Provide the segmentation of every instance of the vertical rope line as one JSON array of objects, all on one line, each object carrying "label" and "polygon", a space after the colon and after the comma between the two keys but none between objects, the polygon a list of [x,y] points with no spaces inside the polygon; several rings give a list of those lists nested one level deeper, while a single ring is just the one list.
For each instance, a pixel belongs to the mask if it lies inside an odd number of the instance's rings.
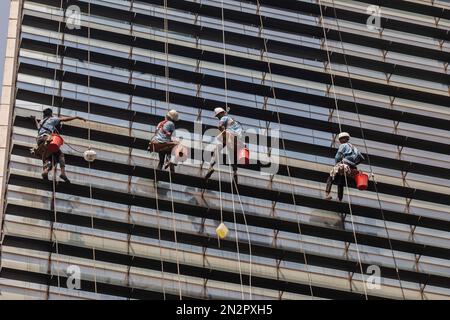
[{"label": "vertical rope line", "polygon": [[[154,162],[153,165],[154,182],[155,190],[155,197],[156,213],[158,233],[158,241],[160,257],[161,275],[162,276],[161,283],[163,298],[163,300],[166,300],[165,279],[164,263],[162,246],[161,231],[160,214],[159,204],[158,181],[158,177],[156,167],[156,162]],[[149,14],[151,15],[153,12],[152,8],[149,5]],[[152,82],[151,80],[151,76],[149,76],[149,88]],[[155,116],[157,113],[157,108],[155,103]],[[150,105],[150,113],[152,112],[152,108]],[[149,52],[149,58],[151,58],[151,54]],[[153,150],[148,151],[151,153]]]},{"label": "vertical rope line", "polygon": [[351,76],[343,42],[342,35],[340,30],[339,19],[338,20],[336,9],[334,5],[334,0],[332,0],[333,4],[334,17],[335,17],[341,46],[343,53],[344,60],[351,90],[352,94],[353,101],[356,110],[360,129],[366,153],[368,160],[368,164],[371,172],[371,176],[373,180],[378,203],[383,220],[384,226],[386,233],[394,264],[396,272],[397,277],[402,294],[403,299],[406,299],[403,288],[396,259],[388,229],[378,190],[377,186],[377,182],[374,174],[366,141],[358,106],[356,99],[355,92],[352,82]]},{"label": "vertical rope line", "polygon": [[[216,150],[214,156],[215,156],[217,160],[218,174],[219,196],[220,219],[220,223],[224,223],[223,214],[223,209],[222,190],[221,174],[220,165],[220,161],[219,146],[220,145],[216,144]],[[220,249],[220,239],[219,234],[217,234],[218,246]]]},{"label": "vertical rope line", "polygon": [[[131,245],[132,237],[135,224],[134,224],[131,211],[134,204],[134,196],[132,196],[132,189],[131,185],[134,174],[134,168],[132,172],[128,174],[127,183],[127,192],[129,199],[127,214],[128,223],[132,226],[127,233],[127,255],[132,257],[127,272],[127,286],[133,291],[131,280],[131,269],[133,266],[134,254]],[[134,167],[132,159],[132,155],[134,146],[134,139],[132,145],[132,131],[135,115],[133,114],[134,90],[133,80],[134,72],[134,68],[130,64],[128,82],[128,87],[133,86],[133,91],[128,98],[128,105],[127,110],[129,111],[130,115],[128,123],[128,136],[129,140],[128,149],[128,165]],[[131,38],[133,37],[136,12],[134,14],[134,0],[129,1],[129,13],[134,15],[130,20],[129,34]],[[129,45],[128,57],[130,61],[134,61],[134,47],[131,42]],[[128,299],[131,300],[131,294]]]},{"label": "vertical rope line", "polygon": [[155,198],[156,208],[157,218],[158,236],[158,240],[160,255],[160,261],[162,277],[162,287],[163,299],[166,300],[165,285],[164,263],[163,259],[162,246],[161,234],[160,217],[159,203],[158,188],[158,181],[156,167],[156,163],[154,163],[153,166],[154,175],[155,193]]},{"label": "vertical rope line", "polygon": [[169,167],[169,171],[170,191],[171,199],[172,217],[174,232],[174,238],[176,246],[176,256],[177,270],[178,278],[179,296],[179,300],[182,300],[181,281],[180,270],[179,257],[179,253],[177,237],[177,231],[175,215],[174,204],[173,196],[172,181],[172,173]]},{"label": "vertical rope line", "polygon": [[[219,148],[217,144],[216,149],[218,170],[218,174],[219,190],[219,203],[220,209],[221,223],[223,223],[224,222],[223,217],[223,212],[222,193],[222,188],[221,177],[220,162]],[[219,240],[220,242],[220,239]]]},{"label": "vertical rope line", "polygon": [[158,181],[156,167],[156,163],[154,163],[153,166],[154,173],[155,195],[156,208],[157,216],[158,238],[159,249],[160,253],[160,260],[162,276],[162,285],[163,299],[166,300],[165,285],[164,264],[162,250],[161,232],[160,219],[159,201],[158,192]]},{"label": "vertical rope line", "polygon": [[54,157],[52,155],[53,175],[53,179],[52,183],[53,187],[53,198],[52,196],[54,215],[54,223],[52,223],[53,234],[55,241],[56,247],[57,273],[58,295],[59,296],[61,295],[59,268],[60,267],[59,250],[59,246],[56,233],[57,229],[57,219],[56,198],[56,165]]},{"label": "vertical rope line", "polygon": [[[88,88],[88,131],[89,151],[91,148],[91,97],[90,89],[91,75],[91,0],[89,0],[88,7],[88,15],[89,19],[88,32]],[[91,216],[91,228],[94,232],[94,225],[93,202],[92,177],[91,164],[88,161],[89,183],[90,206]],[[97,287],[96,264],[96,250],[93,244],[92,249],[94,268],[94,285],[95,293],[98,293]]]},{"label": "vertical rope line", "polygon": [[[54,216],[54,220],[51,224],[51,237],[53,237],[55,242],[56,257],[57,265],[57,274],[58,294],[60,297],[60,284],[59,265],[60,267],[59,258],[59,245],[56,233],[58,227],[57,225],[58,221],[57,217],[56,200],[56,165],[55,160],[52,154],[51,161],[53,170],[52,189],[52,203]],[[59,61],[58,60],[58,56],[60,56],[60,70],[62,73],[63,67],[63,56],[60,55],[60,45],[58,44],[56,49],[55,62]],[[54,77],[52,87],[53,87],[52,102],[52,108],[55,104],[55,87],[57,75],[58,71],[55,65]],[[52,264],[52,249],[49,253],[49,265],[51,279],[53,277]],[[60,0],[60,11],[62,14],[63,21],[65,16],[63,8],[63,0]],[[59,95],[61,91],[60,89],[63,81],[63,77],[62,75],[58,85],[58,90],[57,95]],[[49,299],[50,293],[50,287],[51,281],[50,279],[47,290],[47,300]],[[61,34],[61,30],[62,22],[59,22],[58,27],[58,34]],[[64,30],[62,37],[63,46],[64,44],[64,36],[65,32]],[[58,114],[59,116],[61,107],[59,105],[58,110]]]},{"label": "vertical rope line", "polygon": [[283,137],[283,132],[281,129],[281,121],[279,113],[279,109],[277,99],[273,78],[271,67],[271,61],[268,53],[267,40],[264,33],[264,26],[262,16],[259,9],[261,6],[259,0],[257,0],[257,13],[259,17],[262,37],[264,44],[264,50],[266,55],[267,63],[271,84],[271,88],[274,101],[274,105],[276,109],[277,118],[280,129],[280,134],[282,145],[286,160],[286,167],[289,179],[289,184],[291,188],[291,194],[294,207],[294,211],[296,212],[297,223],[300,239],[299,243],[305,263],[306,270],[308,278],[311,299],[315,298],[314,297],[311,273],[309,269],[307,256],[303,246],[302,239],[302,231],[300,221],[299,212],[298,212],[293,181],[290,170],[290,166],[288,162],[288,157],[285,146],[285,141]]},{"label": "vertical rope line", "polygon": [[249,228],[247,222],[246,216],[242,201],[239,193],[238,186],[235,180],[233,178],[233,182],[235,189],[236,187],[236,194],[237,194],[241,209],[243,216],[245,226],[248,240],[249,252],[249,299],[252,300],[252,251],[250,235]]},{"label": "vertical rope line", "polygon": [[[172,178],[172,173],[171,166],[169,166],[169,173],[170,191],[171,199],[172,217],[172,221],[174,232],[174,237],[176,248],[176,259],[178,280],[179,300],[182,300],[181,279],[180,273],[179,252],[177,237],[177,231],[175,214],[173,193]],[[167,110],[170,110],[170,97],[169,92],[170,88],[169,83],[169,63],[168,40],[169,42],[168,35],[168,11],[167,0],[164,0],[164,20],[165,42],[165,52],[166,62],[165,67],[166,89],[166,98]]]},{"label": "vertical rope line", "polygon": [[[237,223],[235,206],[234,197],[234,188],[233,181],[235,181],[231,171],[231,162],[229,153],[227,148],[227,155],[229,159],[228,164],[230,178],[230,182],[232,201],[232,207],[234,223],[235,231],[235,238],[237,253],[238,266],[241,288],[241,299],[244,301],[245,297],[242,272],[242,268],[240,254],[238,235],[238,228]],[[222,34],[223,57],[224,73],[224,90],[226,111],[228,112],[228,100],[227,77],[226,47],[225,34],[224,11],[224,4],[223,0],[221,0],[221,12]],[[235,151],[233,146],[233,160]],[[225,140],[227,140],[226,132],[225,134]],[[223,140],[223,134],[222,137]]]},{"label": "vertical rope line", "polygon": [[[319,4],[321,18],[320,20],[324,36],[325,43],[328,63],[330,74],[331,84],[332,82],[333,94],[334,100],[337,113],[337,118],[340,131],[342,131],[339,109],[336,93],[336,90],[334,80],[334,73],[332,68],[331,59],[329,51],[328,40],[326,34],[323,14],[321,0],[318,0]],[[348,202],[352,231],[355,243],[359,265],[363,284],[365,298],[368,300],[368,296],[367,292],[366,285],[364,278],[364,273],[362,267],[362,261],[361,257],[355,229],[353,216],[351,202],[350,191],[349,191],[347,175],[344,172],[344,176],[346,187]]]}]

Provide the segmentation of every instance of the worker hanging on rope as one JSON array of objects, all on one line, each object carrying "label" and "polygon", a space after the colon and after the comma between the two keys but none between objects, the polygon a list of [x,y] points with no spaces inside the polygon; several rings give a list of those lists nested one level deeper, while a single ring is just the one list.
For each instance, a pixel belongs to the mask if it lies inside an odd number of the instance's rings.
[{"label": "worker hanging on rope", "polygon": [[70,183],[65,171],[65,157],[63,153],[60,149],[60,145],[54,143],[57,141],[62,141],[58,134],[58,128],[62,122],[67,122],[78,119],[80,120],[87,121],[79,116],[71,117],[59,117],[53,116],[53,112],[51,108],[48,108],[43,111],[43,119],[38,122],[36,118],[32,117],[34,119],[38,132],[36,140],[38,145],[32,149],[32,153],[39,157],[43,162],[43,169],[42,176],[44,180],[48,180],[48,174],[51,169],[59,163],[61,171],[60,178],[66,182]]},{"label": "worker hanging on rope", "polygon": [[159,154],[159,158],[158,169],[161,170],[166,162],[166,158],[168,158],[165,168],[170,167],[170,169],[173,173],[175,164],[171,159],[171,153],[173,148],[178,145],[178,141],[173,141],[172,136],[175,130],[175,124],[179,119],[179,113],[175,110],[170,110],[166,115],[164,120],[157,125],[155,133],[150,142],[148,148],[149,152],[156,152]]},{"label": "worker hanging on rope", "polygon": [[[214,109],[214,115],[219,119],[218,128],[220,132],[218,139],[221,144],[222,144],[222,148],[227,147],[230,155],[230,161],[232,162],[232,166],[234,174],[235,181],[237,181],[237,174],[238,154],[239,150],[245,150],[245,145],[242,141],[242,133],[243,131],[242,126],[239,122],[235,120],[222,108],[219,107]],[[211,176],[214,171],[213,167],[216,161],[216,157],[219,156],[214,153],[211,164],[210,168],[206,176],[206,180]]]},{"label": "worker hanging on rope", "polygon": [[242,127],[239,122],[235,121],[224,109],[219,107],[214,109],[214,114],[219,120],[218,127],[223,137],[225,137],[231,142],[235,141],[234,137],[240,138],[242,135]]},{"label": "worker hanging on rope", "polygon": [[332,197],[330,196],[331,188],[333,183],[337,184],[338,188],[338,197],[339,201],[342,201],[345,181],[345,176],[354,178],[357,173],[358,175],[357,165],[365,160],[363,156],[360,152],[356,147],[349,143],[350,135],[346,132],[341,132],[338,136],[338,138],[340,145],[337,152],[335,156],[335,165],[330,172],[330,174],[327,180],[326,189],[326,199],[331,201]]}]

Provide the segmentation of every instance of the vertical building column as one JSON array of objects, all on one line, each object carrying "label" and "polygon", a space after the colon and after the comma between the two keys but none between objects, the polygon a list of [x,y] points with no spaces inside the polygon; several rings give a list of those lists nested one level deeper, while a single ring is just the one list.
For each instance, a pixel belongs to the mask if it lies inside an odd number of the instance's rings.
[{"label": "vertical building column", "polygon": [[0,227],[2,224],[6,188],[5,186],[8,174],[8,163],[9,161],[12,129],[13,109],[15,98],[15,86],[17,75],[17,59],[19,42],[21,9],[23,0],[11,0],[10,7],[10,11],[8,27],[6,51],[4,69],[3,83],[1,96],[0,113],[0,183],[1,187],[0,200],[1,217],[0,215]]}]

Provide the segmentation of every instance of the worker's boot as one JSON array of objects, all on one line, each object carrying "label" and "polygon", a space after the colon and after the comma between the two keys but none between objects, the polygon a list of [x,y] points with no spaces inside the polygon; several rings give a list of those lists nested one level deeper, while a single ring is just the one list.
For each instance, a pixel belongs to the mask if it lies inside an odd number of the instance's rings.
[{"label": "worker's boot", "polygon": [[168,167],[171,172],[175,172],[175,167],[177,164],[172,161],[170,160],[172,159],[168,159],[168,161],[166,163],[164,168],[167,169]]},{"label": "worker's boot", "polygon": [[205,176],[205,180],[206,180],[210,179],[215,170],[213,167],[210,167],[206,175]]},{"label": "worker's boot", "polygon": [[64,182],[69,183],[70,183],[70,181],[66,175],[65,174],[61,174],[60,177]]},{"label": "worker's boot", "polygon": [[175,168],[176,164],[169,159],[168,159],[164,167],[164,169],[165,169],[169,168],[170,172],[174,173],[175,172]]},{"label": "worker's boot", "polygon": [[68,183],[70,183],[70,181],[67,176],[65,172],[65,168],[62,167],[61,170],[60,178],[65,182]]},{"label": "worker's boot", "polygon": [[214,172],[215,171],[214,166],[216,162],[214,159],[215,159],[215,153],[212,158],[213,160],[210,164],[209,168],[205,176],[205,180],[207,180],[211,177]]}]

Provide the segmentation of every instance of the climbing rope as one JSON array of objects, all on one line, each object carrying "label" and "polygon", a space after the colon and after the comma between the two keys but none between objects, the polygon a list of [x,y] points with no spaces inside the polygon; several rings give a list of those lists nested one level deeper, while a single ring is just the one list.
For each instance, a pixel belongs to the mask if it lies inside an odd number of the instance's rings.
[{"label": "climbing rope", "polygon": [[[88,74],[87,88],[88,102],[88,129],[89,151],[91,148],[91,133],[90,114],[91,116],[90,107],[90,73],[91,63],[90,59],[91,55],[91,35],[90,37],[91,30],[89,22],[88,31],[88,55],[87,60],[88,64],[87,68]],[[93,202],[92,180],[91,165],[88,161],[89,189],[90,200],[91,222],[91,229],[94,230]],[[53,177],[53,187],[54,193],[53,200],[53,204],[55,215],[55,222],[57,222],[56,217],[56,163],[54,163],[54,156],[52,156],[53,168],[54,172]],[[96,265],[95,248],[96,247],[92,246],[93,259],[94,265],[94,290],[96,294],[98,293],[97,288]],[[78,153],[84,153],[81,151],[76,149],[66,142],[65,144],[71,149]],[[88,12],[89,20],[91,17],[91,4],[90,0],[89,1],[88,8]],[[61,61],[60,70],[63,71],[64,63],[64,56],[62,56]],[[61,79],[60,84],[60,90],[59,88],[58,96],[62,97],[61,87],[63,79]],[[61,106],[58,107],[58,116],[62,115],[61,114]],[[52,95],[52,107],[54,104],[55,95]],[[63,34],[63,46],[65,43],[65,31]],[[55,235],[55,237],[57,246],[56,249],[58,254],[58,243]],[[54,81],[56,81],[56,69],[55,72],[55,77]],[[62,3],[61,5],[61,11],[63,11]],[[57,128],[56,133],[60,134]],[[59,50],[59,45],[57,47]],[[57,54],[59,51],[57,49]],[[59,254],[57,258],[59,259]]]},{"label": "climbing rope", "polygon": [[[51,225],[52,233],[56,246],[57,273],[58,293],[59,297],[61,293],[60,288],[61,286],[59,272],[60,263],[59,254],[59,245],[56,233],[57,226],[54,226],[55,223],[57,223],[57,219],[56,198],[56,165],[54,157],[52,156],[53,173],[52,186],[53,190],[52,203],[54,214],[54,222],[52,222],[52,227]],[[48,300],[49,296],[48,294],[47,298]]]},{"label": "climbing rope", "polygon": [[[53,171],[52,184],[52,198],[51,207],[53,207],[54,221],[51,222],[50,233],[51,237],[55,244],[56,252],[57,269],[57,273],[58,295],[60,295],[60,284],[59,265],[60,267],[59,258],[59,245],[57,237],[56,232],[58,228],[57,225],[58,221],[57,217],[56,200],[56,167],[55,158],[52,154],[51,158],[51,162]],[[46,297],[48,301],[50,297],[50,292],[51,278],[53,278],[52,261],[52,249],[49,253],[48,264],[48,272],[51,276],[49,283],[48,282]],[[58,71],[55,66],[53,82],[52,87],[53,87],[52,102],[51,106],[53,107],[55,104],[55,89],[56,79]],[[63,71],[64,54],[60,58],[60,70]],[[57,62],[60,45],[58,44],[56,49],[55,62]],[[61,94],[62,78],[59,82],[57,95]],[[61,31],[62,22],[59,22],[58,27],[58,32],[60,35]],[[60,9],[63,13],[63,0],[60,0]],[[62,36],[62,42],[64,46],[65,40],[65,30]],[[61,107],[59,105],[58,110],[58,117],[61,111]]]},{"label": "climbing rope", "polygon": [[[242,270],[238,237],[238,231],[234,195],[234,191],[235,189],[237,194],[244,221],[246,232],[249,250],[249,299],[252,300],[252,254],[250,233],[243,204],[240,196],[237,182],[231,169],[231,155],[227,151],[227,157],[230,181],[232,200],[232,207],[235,231],[236,235],[235,236],[238,260],[238,267],[242,292],[241,295],[243,301],[245,298],[243,280]],[[223,56],[224,74],[224,85],[225,101],[226,111],[228,111],[228,97],[227,74],[226,47],[225,28],[224,5],[223,0],[221,0],[221,12]],[[237,161],[236,156],[236,143],[233,148],[233,161]],[[220,176],[220,169],[219,174]]]},{"label": "climbing rope", "polygon": [[[274,99],[274,105],[276,109],[277,121],[281,129],[281,122],[278,105],[276,92],[273,84],[274,84],[271,65],[271,61],[268,52],[267,43],[267,39],[264,34],[264,26],[262,16],[260,12],[261,5],[259,0],[257,0],[257,8],[256,12],[259,17],[260,27],[260,32],[263,39],[264,45],[264,52],[266,56],[271,85],[272,94]],[[283,137],[283,133],[280,129],[280,136],[283,150],[285,155],[286,161],[286,167],[289,179],[289,184],[291,188],[291,195],[297,220],[297,226],[299,233],[300,239],[302,236],[302,231],[300,221],[300,213],[298,212],[293,181],[290,170],[290,166],[288,163],[288,158],[286,149],[285,144],[285,140]],[[307,256],[303,246],[301,238],[299,243],[305,264],[309,285],[311,299],[315,298],[312,285],[312,280],[311,273],[309,269]]]},{"label": "climbing rope", "polygon": [[[128,166],[133,167],[133,171],[128,176],[127,192],[129,196],[134,198],[134,194],[132,197],[132,189],[131,185],[134,172],[134,167],[131,156],[132,156],[133,147],[131,144],[132,130],[135,114],[128,120],[129,127],[128,130],[128,134],[130,141],[128,148]],[[127,212],[128,224],[132,226],[127,235],[127,255],[132,255],[132,262],[134,259],[134,254],[132,253],[131,242],[132,235],[135,225],[132,221],[131,215],[131,211],[133,204],[132,200],[129,202]],[[131,273],[132,263],[129,263],[127,270],[127,287],[131,287],[131,283],[130,279],[131,277]],[[133,99],[134,95],[130,94],[128,101],[128,110],[131,115],[132,109]],[[135,13],[130,22],[130,36],[133,37],[134,31],[134,25]],[[134,52],[134,46],[130,44],[129,55],[129,59],[132,61]],[[128,83],[130,86],[134,74],[134,70],[132,68],[129,72],[129,78]],[[130,13],[134,13],[134,0],[130,0]],[[130,295],[129,300],[132,299]]]},{"label": "climbing rope", "polygon": [[[178,282],[179,296],[179,300],[182,300],[181,279],[180,272],[179,253],[177,237],[177,231],[175,214],[173,193],[172,178],[172,169],[170,164],[169,167],[169,181],[171,202],[172,216],[172,221],[174,232],[174,239],[176,247],[176,259]],[[169,89],[170,91],[169,82],[169,63],[168,40],[169,42],[168,33],[168,11],[167,0],[164,0],[164,20],[165,42],[165,55],[166,61],[165,68],[166,90],[166,97],[167,111],[171,110],[170,109],[170,102]]]},{"label": "climbing rope", "polygon": [[165,283],[164,262],[163,258],[162,245],[161,235],[160,216],[159,203],[158,188],[158,184],[156,167],[156,163],[154,161],[153,166],[154,179],[155,191],[155,199],[156,207],[157,219],[158,237],[158,241],[160,257],[160,262],[161,268],[162,278],[161,282],[162,286],[163,299],[166,300]]},{"label": "climbing rope", "polygon": [[[90,92],[91,70],[91,0],[89,0],[88,7],[89,24],[88,27],[88,89],[88,132],[89,150],[91,150],[91,123],[90,119],[91,115],[91,104],[90,99],[91,95]],[[91,218],[91,228],[94,232],[94,225],[93,202],[92,179],[91,162],[88,161],[89,183],[90,206]],[[94,268],[94,285],[95,293],[97,294],[97,288],[96,265],[96,250],[93,244],[92,249]]]},{"label": "climbing rope", "polygon": [[[242,274],[242,269],[240,255],[238,236],[238,231],[236,219],[236,215],[234,199],[234,187],[231,182],[235,180],[231,172],[231,161],[227,161],[230,169],[230,184],[231,188],[232,200],[232,207],[234,223],[235,231],[235,238],[237,254],[238,266],[239,274],[241,289],[241,297],[243,301],[245,297]],[[221,12],[222,34],[223,57],[224,73],[224,85],[225,101],[226,111],[228,111],[228,100],[227,79],[226,56],[225,32],[224,17],[224,5],[223,0],[221,0]],[[225,138],[221,138],[227,140],[226,133],[225,132]],[[221,163],[218,161],[218,165]],[[220,175],[220,169],[219,172]]]},{"label": "climbing rope", "polygon": [[[158,182],[158,180],[156,168],[156,162],[154,162],[153,165],[154,182],[155,190],[155,200],[157,219],[158,237],[159,253],[160,257],[161,275],[162,276],[161,283],[162,290],[163,296],[163,300],[166,300],[165,282],[165,278],[164,263],[162,247],[161,230],[159,203]],[[156,116],[157,112],[157,108],[155,104],[155,111],[154,113]],[[151,85],[151,80],[149,80],[149,88]],[[151,14],[152,10],[150,9],[149,13]],[[149,150],[150,153],[153,150]],[[149,56],[151,58],[150,53]],[[152,111],[151,109],[150,112]]]},{"label": "climbing rope", "polygon": [[[334,76],[332,67],[331,62],[330,51],[328,45],[328,40],[327,40],[322,9],[321,1],[319,0],[319,5],[321,16],[320,20],[324,36],[325,43],[327,56],[328,65],[330,69],[330,77],[332,85],[333,91],[333,95],[336,109],[337,113],[337,118],[340,131],[342,131],[338,102],[337,101],[336,91],[334,81]],[[352,208],[350,193],[349,191],[347,175],[345,173],[344,176],[346,187],[348,202],[350,216],[350,220],[352,228],[353,237],[355,242],[356,249],[359,266],[363,282],[364,294],[367,301],[368,297],[366,286],[364,279],[364,272],[362,268],[362,261],[361,257],[355,229]]]},{"label": "climbing rope", "polygon": [[349,68],[346,55],[339,23],[335,6],[334,0],[332,0],[333,4],[334,17],[336,20],[336,24],[341,46],[342,50],[348,78],[351,89],[353,101],[357,115],[358,120],[362,138],[364,145],[366,153],[371,174],[370,175],[372,179],[376,194],[378,203],[382,217],[387,237],[395,268],[397,277],[402,294],[403,299],[407,299],[405,297],[404,291],[400,277],[398,266],[396,260],[395,255],[392,244],[382,206],[377,186],[377,182],[374,174],[366,141],[358,106],[353,85]]},{"label": "climbing rope", "polygon": [[[320,14],[321,15],[320,20],[323,32],[326,50],[327,56],[327,60],[330,72],[330,77],[333,90],[333,96],[335,104],[337,116],[338,123],[340,131],[342,131],[342,128],[338,103],[337,99],[335,86],[334,79],[334,75],[331,62],[330,52],[327,39],[321,2],[322,1],[318,0],[319,4]],[[367,301],[368,299],[366,284],[364,278],[364,272],[363,272],[360,252],[357,240],[355,227],[354,223],[350,193],[348,185],[348,179],[346,174],[344,172],[344,176],[347,194],[349,208],[351,227],[352,225],[352,231],[355,243],[358,260],[363,284],[364,292]]]}]

